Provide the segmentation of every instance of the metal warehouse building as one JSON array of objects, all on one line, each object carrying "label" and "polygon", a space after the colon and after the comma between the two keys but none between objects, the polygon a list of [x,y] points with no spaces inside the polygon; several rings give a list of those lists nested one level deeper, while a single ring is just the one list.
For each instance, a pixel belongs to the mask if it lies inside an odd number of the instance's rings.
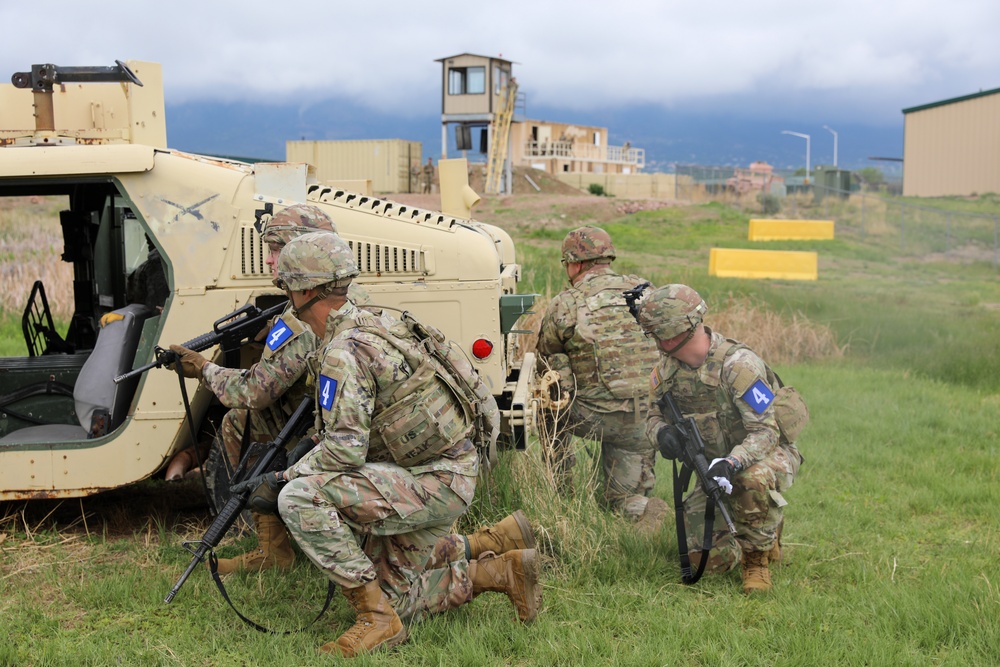
[{"label": "metal warehouse building", "polygon": [[1000,193],[1000,88],[904,109],[904,164],[903,195],[908,196],[940,196]]},{"label": "metal warehouse building", "polygon": [[419,188],[416,182],[422,162],[422,143],[396,139],[385,140],[286,141],[286,160],[290,162],[305,162],[315,167],[317,180],[322,183],[352,180],[371,180],[372,193],[417,192]]}]

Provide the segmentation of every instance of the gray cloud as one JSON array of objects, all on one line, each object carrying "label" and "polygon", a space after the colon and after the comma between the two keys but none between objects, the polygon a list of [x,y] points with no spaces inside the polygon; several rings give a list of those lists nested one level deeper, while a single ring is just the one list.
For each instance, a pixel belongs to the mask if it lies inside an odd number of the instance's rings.
[{"label": "gray cloud", "polygon": [[440,66],[434,59],[463,52],[502,55],[518,63],[514,70],[531,105],[579,109],[624,107],[642,102],[668,108],[816,114],[843,120],[898,120],[900,108],[1000,86],[1000,42],[993,33],[1000,22],[1000,4],[981,0],[953,0],[947,4],[928,0],[842,0],[836,4],[783,0],[717,0],[711,4],[665,0],[546,2],[467,3],[451,1],[344,3],[297,0],[226,2],[179,0],[169,3],[109,0],[96,6],[60,0],[47,3],[44,22],[28,16],[23,6],[10,3],[0,10],[0,19],[7,27],[0,62],[3,77],[37,63],[106,65],[119,58],[162,62],[168,103],[213,99],[266,103],[346,97],[378,109],[417,114],[439,107]]}]

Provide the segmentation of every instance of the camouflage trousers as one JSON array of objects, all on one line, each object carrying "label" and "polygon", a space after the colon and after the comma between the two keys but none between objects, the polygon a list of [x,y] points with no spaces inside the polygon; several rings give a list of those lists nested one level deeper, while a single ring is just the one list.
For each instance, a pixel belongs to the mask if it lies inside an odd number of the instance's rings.
[{"label": "camouflage trousers", "polygon": [[[737,530],[735,538],[730,534],[720,513],[716,509],[713,527],[713,542],[705,572],[721,573],[733,569],[741,563],[743,551],[768,551],[773,547],[779,525],[783,522],[784,507],[787,503],[782,494],[792,486],[801,462],[801,457],[794,444],[779,446],[770,457],[740,472],[732,478],[733,493],[726,497],[732,518]],[[684,499],[684,514],[688,551],[700,551],[704,547],[705,511],[708,498],[698,483]]]},{"label": "camouflage trousers", "polygon": [[287,527],[305,555],[335,583],[346,588],[356,587],[376,579],[401,617],[415,619],[460,605],[472,598],[472,588],[464,558],[464,543],[459,535],[442,542],[432,570],[424,570],[440,540],[450,535],[452,525],[467,509],[474,493],[475,479],[444,471],[425,472],[415,475],[396,465],[388,463],[368,463],[356,469],[297,478],[286,484],[279,494],[279,512]]},{"label": "camouflage trousers", "polygon": [[655,449],[646,437],[644,416],[637,417],[635,413],[618,412],[602,413],[593,411],[579,404],[574,404],[565,435],[554,442],[555,446],[551,456],[555,463],[556,475],[568,475],[575,463],[570,433],[579,437],[592,439],[600,443],[600,458],[602,487],[601,498],[602,505],[629,518],[637,519],[644,513],[646,505],[655,485]]},{"label": "camouflage trousers", "polygon": [[[280,427],[276,426],[259,411],[243,409],[232,409],[227,412],[222,421],[220,430],[223,444],[230,466],[234,466],[239,462],[246,421],[249,412],[250,424],[250,431],[247,442],[270,442],[280,431]],[[288,450],[298,443],[293,441],[288,446]]]}]

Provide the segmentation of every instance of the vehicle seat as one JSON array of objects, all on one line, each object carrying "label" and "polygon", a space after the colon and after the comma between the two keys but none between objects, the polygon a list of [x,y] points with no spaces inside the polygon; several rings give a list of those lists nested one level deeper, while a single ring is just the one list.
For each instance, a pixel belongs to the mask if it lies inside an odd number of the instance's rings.
[{"label": "vehicle seat", "polygon": [[0,443],[53,442],[100,437],[112,431],[122,423],[130,406],[139,378],[135,377],[116,385],[112,380],[117,376],[131,370],[144,323],[154,313],[142,304],[132,304],[113,312],[124,318],[109,323],[100,330],[93,350],[81,369],[73,388],[75,411],[81,425],[63,424],[51,424],[32,426],[14,431],[0,439]]}]

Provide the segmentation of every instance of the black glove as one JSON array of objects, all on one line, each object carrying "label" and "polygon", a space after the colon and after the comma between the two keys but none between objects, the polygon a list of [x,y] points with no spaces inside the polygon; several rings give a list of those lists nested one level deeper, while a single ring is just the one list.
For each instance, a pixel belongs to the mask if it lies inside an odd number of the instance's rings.
[{"label": "black glove", "polygon": [[292,467],[317,445],[312,436],[305,436],[287,454],[287,464],[285,467]]},{"label": "black glove", "polygon": [[724,478],[731,486],[731,481],[734,475],[738,472],[741,467],[738,461],[730,456],[722,459],[717,459],[708,471],[709,476],[715,478],[715,477]]},{"label": "black glove", "polygon": [[282,475],[283,471],[269,471],[230,486],[230,493],[234,495],[239,493],[256,491],[260,487],[266,487],[260,490],[264,492],[268,491],[276,494],[279,488],[287,482]]},{"label": "black glove", "polygon": [[269,471],[246,480],[230,487],[230,492],[234,494],[251,491],[247,504],[252,511],[261,514],[278,514],[278,490],[287,482],[283,477],[283,469]]},{"label": "black glove", "polygon": [[672,425],[663,425],[657,433],[657,444],[662,457],[665,459],[672,460],[680,458],[683,451],[680,433],[676,426]]}]

